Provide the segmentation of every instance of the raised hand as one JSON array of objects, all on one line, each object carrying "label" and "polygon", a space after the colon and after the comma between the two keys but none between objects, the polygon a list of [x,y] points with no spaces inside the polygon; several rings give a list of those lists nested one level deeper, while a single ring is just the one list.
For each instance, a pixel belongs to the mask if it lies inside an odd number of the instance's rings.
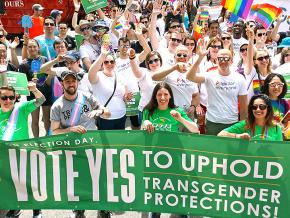
[{"label": "raised hand", "polygon": [[206,56],[208,54],[209,50],[207,49],[206,48],[206,43],[204,39],[200,39],[198,42],[197,47],[197,54],[202,57]]},{"label": "raised hand", "polygon": [[129,48],[127,52],[129,57],[132,58],[136,56],[136,53],[134,49],[130,48],[130,50]]},{"label": "raised hand", "polygon": [[101,47],[101,54],[106,55],[110,52],[110,50],[109,45],[110,47],[109,43],[103,43]]},{"label": "raised hand", "polygon": [[15,48],[19,45],[20,41],[18,37],[15,37],[14,40],[9,46],[11,49],[17,49]]},{"label": "raised hand", "polygon": [[138,36],[142,35],[142,25],[140,24],[136,27],[135,31],[136,35],[140,35]]},{"label": "raised hand", "polygon": [[161,9],[163,4],[163,1],[161,0],[157,0],[157,1],[153,3],[153,7],[152,14],[160,15],[159,14],[161,13]]},{"label": "raised hand", "polygon": [[79,11],[81,3],[77,0],[73,0],[75,11]]},{"label": "raised hand", "polygon": [[121,8],[118,8],[117,12],[116,13],[116,20],[120,19],[122,16],[124,12],[125,11]]},{"label": "raised hand", "polygon": [[31,81],[29,81],[28,84],[27,89],[28,87],[28,90],[32,92],[36,91],[36,83],[35,83]]}]

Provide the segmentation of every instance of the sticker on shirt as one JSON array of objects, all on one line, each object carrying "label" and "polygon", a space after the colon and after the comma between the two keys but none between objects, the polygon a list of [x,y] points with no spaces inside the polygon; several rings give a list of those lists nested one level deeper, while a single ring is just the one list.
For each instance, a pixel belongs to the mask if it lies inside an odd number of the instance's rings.
[{"label": "sticker on shirt", "polygon": [[138,115],[139,112],[138,109],[139,104],[141,96],[140,97],[140,92],[136,92],[135,94],[134,92],[133,98],[130,100],[126,102],[126,115],[129,116],[133,116]]},{"label": "sticker on shirt", "polygon": [[155,130],[164,131],[172,131],[172,125],[170,119],[164,117],[161,117],[154,119],[152,123],[155,129]]}]

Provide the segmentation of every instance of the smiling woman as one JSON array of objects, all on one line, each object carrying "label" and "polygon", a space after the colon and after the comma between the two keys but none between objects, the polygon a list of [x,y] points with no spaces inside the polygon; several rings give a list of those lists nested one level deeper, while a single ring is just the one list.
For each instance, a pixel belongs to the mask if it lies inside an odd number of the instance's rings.
[{"label": "smiling woman", "polygon": [[265,95],[261,94],[252,97],[249,103],[248,108],[248,117],[246,121],[241,121],[221,131],[218,135],[219,136],[227,137],[236,138],[260,140],[281,141],[283,140],[281,127],[275,123],[274,124],[273,111],[271,100]]}]

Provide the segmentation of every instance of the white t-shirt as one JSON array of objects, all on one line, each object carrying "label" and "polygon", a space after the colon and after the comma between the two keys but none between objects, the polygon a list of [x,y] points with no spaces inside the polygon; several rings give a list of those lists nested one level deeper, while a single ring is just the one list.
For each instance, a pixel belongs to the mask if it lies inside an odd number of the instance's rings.
[{"label": "white t-shirt", "polygon": [[251,73],[249,75],[245,74],[246,80],[246,85],[248,93],[248,101],[255,95],[260,94],[261,85],[262,85],[267,76],[259,75],[258,77],[258,74],[255,68],[253,66]]},{"label": "white t-shirt", "polygon": [[208,101],[206,117],[209,121],[216,123],[230,124],[238,121],[238,96],[243,95],[247,95],[245,79],[240,75],[236,73],[231,73],[227,76],[223,76],[219,74],[218,69],[209,73],[205,77],[205,83],[208,95]]},{"label": "white t-shirt", "polygon": [[197,93],[198,93],[198,91],[197,84],[193,82],[186,79],[186,73],[181,73],[177,71],[174,71],[168,75],[165,79],[164,81],[169,84],[172,90],[174,98],[174,102],[176,106],[182,108],[186,111],[188,110],[191,104],[192,96],[192,94]]},{"label": "white t-shirt", "polygon": [[[117,58],[116,61],[116,74],[121,76],[125,79],[128,90],[128,92],[132,92],[134,93],[139,92],[139,89],[137,79],[132,71],[131,65],[130,64],[130,60],[129,58],[125,59]],[[140,64],[138,63],[137,63],[138,65]]]},{"label": "white t-shirt", "polygon": [[238,39],[233,38],[233,48],[235,55],[238,55],[239,54],[241,45],[248,43],[248,40],[244,39],[246,38],[240,37],[242,38]]},{"label": "white t-shirt", "polygon": [[165,67],[170,67],[174,65],[175,65],[175,63],[174,54],[170,52],[168,48],[163,48],[159,46],[158,52],[160,53],[162,60],[162,66]]},{"label": "white t-shirt", "polygon": [[100,46],[97,44],[92,44],[86,41],[84,41],[84,42],[80,47],[80,51],[79,49],[80,53],[81,59],[85,58],[89,58],[89,59],[91,62],[92,63],[96,60],[100,53]]},{"label": "white t-shirt", "polygon": [[[110,118],[107,119],[118,119],[126,115],[126,107],[123,98],[125,91],[124,79],[119,75],[117,75],[117,83],[115,92],[112,98],[106,107],[110,110],[111,114]],[[105,105],[105,104],[112,94],[114,90],[115,76],[110,77],[105,75],[102,70],[101,71],[97,73],[97,74],[99,78],[96,84],[91,84],[92,88],[93,94],[98,100],[98,101],[101,105]]]}]

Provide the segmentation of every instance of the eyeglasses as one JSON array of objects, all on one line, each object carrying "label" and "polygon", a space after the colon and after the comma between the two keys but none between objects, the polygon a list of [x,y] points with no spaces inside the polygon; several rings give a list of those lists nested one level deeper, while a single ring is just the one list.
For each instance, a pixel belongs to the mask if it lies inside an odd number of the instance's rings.
[{"label": "eyeglasses", "polygon": [[80,31],[83,32],[87,30],[90,30],[92,28],[88,26],[86,27],[80,28]]},{"label": "eyeglasses", "polygon": [[217,57],[218,61],[221,62],[228,62],[230,59],[230,57]]},{"label": "eyeglasses", "polygon": [[120,45],[121,48],[130,48],[130,45]]},{"label": "eyeglasses", "polygon": [[185,58],[189,55],[185,54],[179,53],[175,55],[180,58],[181,57]]},{"label": "eyeglasses", "polygon": [[265,56],[256,58],[256,60],[261,61],[263,61],[265,58],[266,61],[269,60],[269,55]]},{"label": "eyeglasses", "polygon": [[147,62],[150,64],[156,63],[161,59],[157,58],[156,59],[150,60]]},{"label": "eyeglasses", "polygon": [[3,95],[5,96],[1,96],[1,99],[4,101],[8,100],[8,99],[12,101],[13,100],[15,100],[15,96],[7,96]]},{"label": "eyeglasses", "polygon": [[96,20],[93,19],[91,19],[86,21],[90,22],[94,22]]},{"label": "eyeglasses", "polygon": [[284,85],[284,83],[269,83],[269,86],[273,88],[278,87],[278,88],[282,88]]},{"label": "eyeglasses", "polygon": [[177,28],[180,28],[180,25],[174,25],[172,26],[168,27],[173,29]]},{"label": "eyeglasses", "polygon": [[186,46],[195,46],[195,43],[185,43]]},{"label": "eyeglasses", "polygon": [[253,105],[251,106],[252,110],[257,110],[259,107],[260,110],[264,110],[267,109],[267,105],[263,104],[258,104],[260,105]]},{"label": "eyeglasses", "polygon": [[231,37],[221,37],[221,38],[223,41],[226,40],[231,40]]},{"label": "eyeglasses", "polygon": [[222,49],[222,46],[220,45],[211,45],[210,47],[214,49]]},{"label": "eyeglasses", "polygon": [[104,61],[103,63],[106,65],[110,63],[110,64],[114,64],[116,62],[113,60],[109,60],[111,61]]},{"label": "eyeglasses", "polygon": [[247,48],[241,48],[240,51],[241,53],[247,51]]},{"label": "eyeglasses", "polygon": [[44,23],[45,26],[55,26],[55,24],[53,23]]},{"label": "eyeglasses", "polygon": [[258,33],[257,35],[258,37],[265,36],[267,34],[265,33]]},{"label": "eyeglasses", "polygon": [[172,38],[170,39],[174,42],[181,43],[182,40],[180,39]]}]

